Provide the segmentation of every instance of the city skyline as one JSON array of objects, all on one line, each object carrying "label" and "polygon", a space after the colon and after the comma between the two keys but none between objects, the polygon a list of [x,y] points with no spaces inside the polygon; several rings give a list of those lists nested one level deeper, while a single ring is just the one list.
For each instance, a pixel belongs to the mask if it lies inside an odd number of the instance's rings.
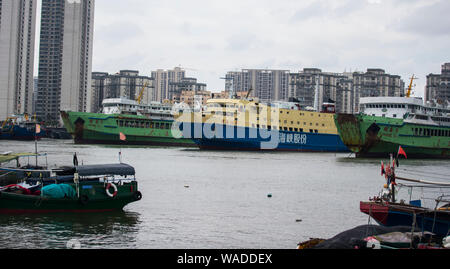
[{"label": "city skyline", "polygon": [[411,1],[397,0],[393,1],[375,0],[359,1],[353,0],[339,1],[283,1],[274,3],[270,1],[221,2],[217,1],[192,1],[188,3],[181,1],[170,2],[134,0],[127,1],[107,0],[97,0],[96,5],[93,64],[93,71],[108,72],[124,69],[138,70],[144,75],[150,75],[153,69],[170,69],[180,66],[184,68],[188,74],[207,84],[209,90],[216,92],[224,89],[225,83],[220,78],[230,71],[239,71],[243,69],[287,69],[294,73],[305,68],[319,68],[326,72],[364,71],[368,68],[381,68],[392,74],[399,74],[405,82],[414,74],[418,79],[416,83],[416,96],[423,97],[427,74],[440,72],[441,65],[449,60],[444,50],[450,43],[448,29],[450,22],[446,15],[450,9],[448,1]]}]

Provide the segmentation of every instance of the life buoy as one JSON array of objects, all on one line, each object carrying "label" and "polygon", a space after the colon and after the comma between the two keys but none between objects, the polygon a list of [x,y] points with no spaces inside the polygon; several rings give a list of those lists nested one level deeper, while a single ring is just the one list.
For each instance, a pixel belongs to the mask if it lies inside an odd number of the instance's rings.
[{"label": "life buoy", "polygon": [[[110,197],[112,198],[116,196],[117,194],[117,187],[116,185],[112,183],[108,183],[106,186],[105,191],[106,189],[106,194]],[[112,194],[110,191],[111,186],[114,190],[114,191]]]}]

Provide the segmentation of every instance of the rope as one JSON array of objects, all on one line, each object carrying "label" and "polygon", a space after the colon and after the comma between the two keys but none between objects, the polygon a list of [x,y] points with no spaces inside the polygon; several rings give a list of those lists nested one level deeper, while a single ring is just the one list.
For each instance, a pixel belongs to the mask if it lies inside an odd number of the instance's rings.
[{"label": "rope", "polygon": [[[428,177],[435,177],[439,176],[444,178],[439,178],[441,179],[448,180],[448,174],[444,174],[433,172],[428,171],[426,172],[407,169],[401,169],[399,168],[397,169],[403,172],[413,174],[426,175]],[[433,176],[434,175],[436,176]]]}]

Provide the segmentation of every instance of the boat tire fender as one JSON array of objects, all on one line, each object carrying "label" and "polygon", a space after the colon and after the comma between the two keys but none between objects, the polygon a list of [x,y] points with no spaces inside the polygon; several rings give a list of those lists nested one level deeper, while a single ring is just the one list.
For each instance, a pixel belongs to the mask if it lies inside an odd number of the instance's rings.
[{"label": "boat tire fender", "polygon": [[[118,190],[116,185],[112,183],[108,183],[106,186],[105,190],[107,195],[112,198],[114,198],[117,194],[117,192]],[[114,190],[114,191],[112,194],[110,191],[111,188],[115,189]]]},{"label": "boat tire fender", "polygon": [[134,194],[134,197],[136,201],[143,199],[142,198],[142,193],[140,191],[136,191]]},{"label": "boat tire fender", "polygon": [[86,205],[89,201],[89,197],[86,195],[81,195],[79,199],[79,201],[82,205]]}]

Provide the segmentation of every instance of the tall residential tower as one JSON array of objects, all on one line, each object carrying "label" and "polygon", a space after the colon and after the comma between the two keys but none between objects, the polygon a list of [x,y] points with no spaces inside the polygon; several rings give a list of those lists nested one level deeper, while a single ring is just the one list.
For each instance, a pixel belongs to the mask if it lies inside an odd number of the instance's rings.
[{"label": "tall residential tower", "polygon": [[34,60],[36,17],[37,0],[0,0],[0,120],[4,119],[14,114],[32,113],[33,74]]},{"label": "tall residential tower", "polygon": [[59,111],[64,110],[91,112],[91,82],[94,17],[95,0],[42,0],[40,44],[38,88],[37,96],[36,111],[39,118],[51,124],[55,124],[60,121]]}]

